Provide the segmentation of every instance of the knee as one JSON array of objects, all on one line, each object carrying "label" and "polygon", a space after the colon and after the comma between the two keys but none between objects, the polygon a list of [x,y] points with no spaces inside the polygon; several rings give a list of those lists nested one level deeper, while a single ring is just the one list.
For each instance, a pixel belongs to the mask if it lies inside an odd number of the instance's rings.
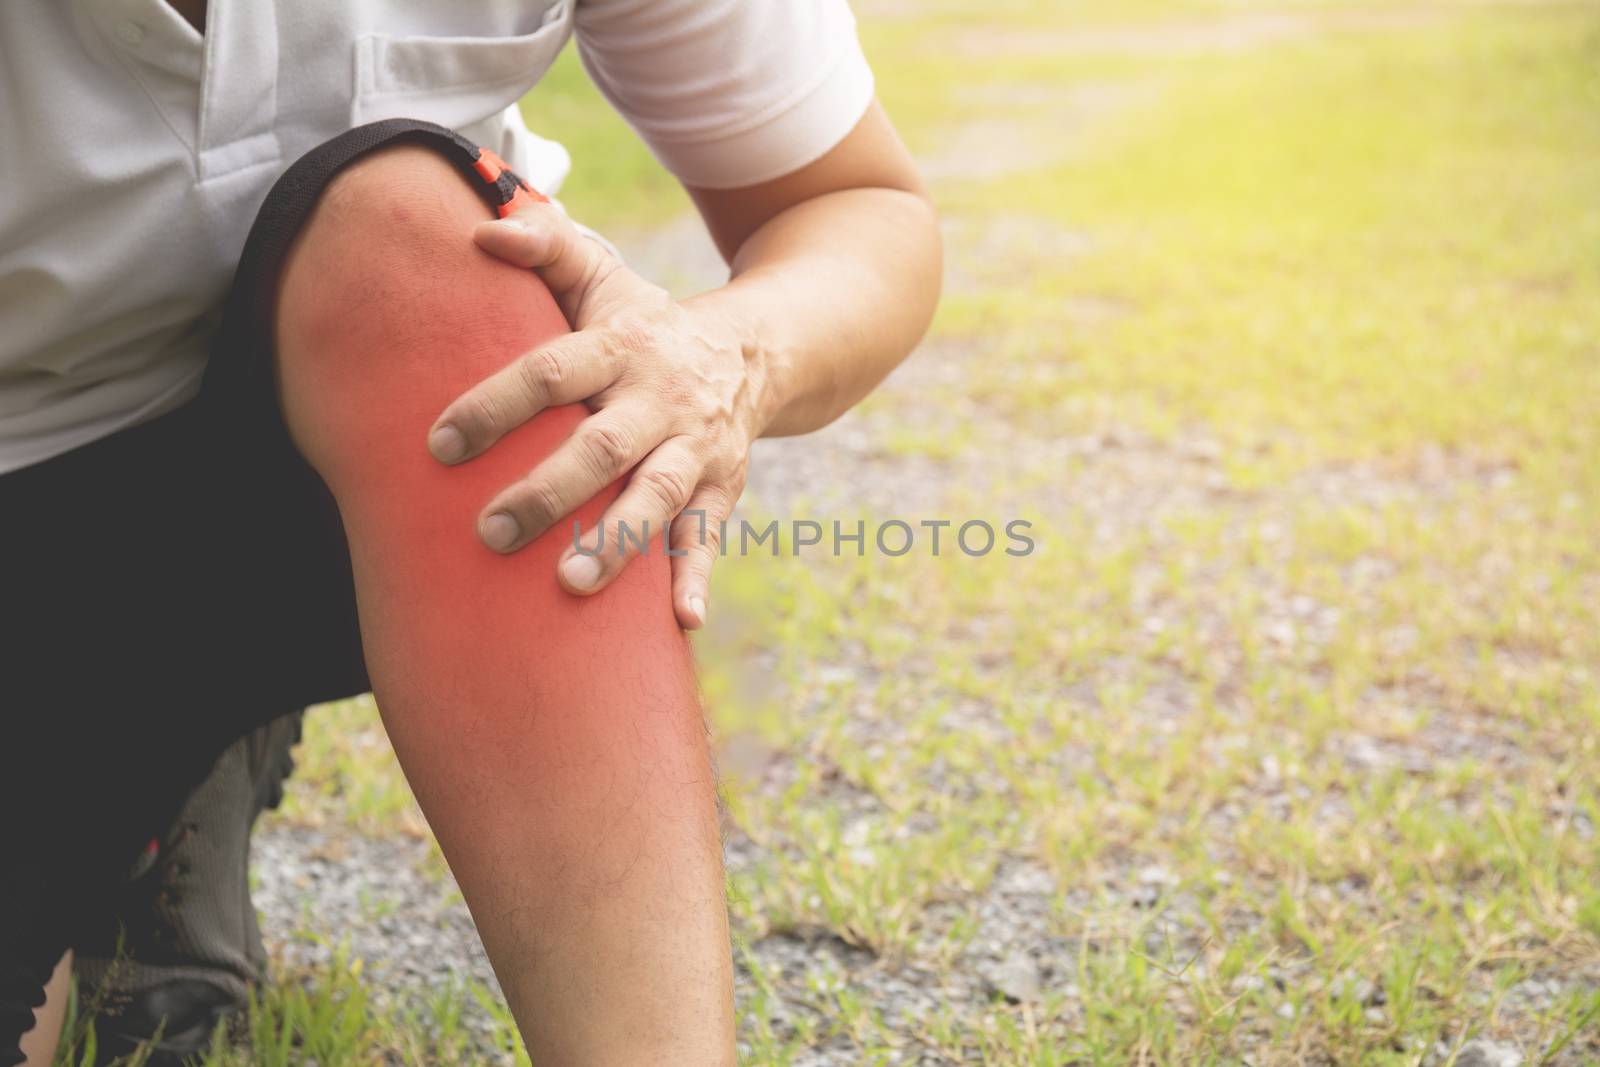
[{"label": "knee", "polygon": [[[341,426],[360,433],[415,428],[420,435],[451,399],[528,348],[568,328],[552,297],[536,275],[488,256],[473,243],[472,229],[494,215],[463,175],[432,150],[413,144],[383,149],[350,164],[330,181],[290,251],[280,283],[275,324],[279,388],[291,433],[315,465],[334,445],[327,437]],[[361,413],[381,413],[381,418],[362,418]]]},{"label": "knee", "polygon": [[410,333],[449,308],[438,298],[442,278],[493,269],[474,254],[470,234],[475,224],[491,216],[458,172],[434,152],[414,144],[386,148],[351,163],[329,181],[296,239],[286,263],[279,294],[276,323],[280,354],[316,349],[338,349],[351,358],[380,333]]}]

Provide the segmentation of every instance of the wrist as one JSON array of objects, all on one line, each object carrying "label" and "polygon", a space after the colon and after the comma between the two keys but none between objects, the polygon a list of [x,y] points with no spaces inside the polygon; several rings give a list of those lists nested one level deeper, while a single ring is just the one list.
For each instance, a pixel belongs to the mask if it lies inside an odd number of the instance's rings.
[{"label": "wrist", "polygon": [[762,437],[779,418],[790,398],[788,387],[792,380],[793,359],[784,346],[775,342],[776,334],[764,316],[743,301],[731,285],[684,300],[684,307],[717,317],[728,332],[730,355],[739,360],[745,384],[742,420],[750,441]]}]

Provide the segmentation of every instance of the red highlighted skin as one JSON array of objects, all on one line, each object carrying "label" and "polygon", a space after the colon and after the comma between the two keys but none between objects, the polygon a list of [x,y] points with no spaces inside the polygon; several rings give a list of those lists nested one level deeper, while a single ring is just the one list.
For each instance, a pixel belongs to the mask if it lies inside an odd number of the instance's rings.
[{"label": "red highlighted skin", "polygon": [[[657,543],[602,594],[579,599],[557,586],[556,560],[572,535],[571,519],[511,556],[498,556],[476,538],[475,518],[497,491],[531,471],[588,414],[580,404],[547,410],[478,457],[454,468],[438,464],[425,448],[428,429],[447,404],[470,386],[568,326],[542,281],[477,249],[470,231],[492,214],[462,176],[425,148],[393,147],[354,163],[330,184],[292,253],[281,287],[277,320],[279,384],[292,435],[338,500],[351,549],[369,672],[394,747],[466,896],[525,1035],[554,1062],[586,1062],[591,1040],[631,1055],[641,1036],[702,1063],[720,1060],[705,1031],[731,1028],[726,920],[713,783],[690,653],[671,609],[669,561]],[[588,530],[621,488],[618,482],[577,512]],[[604,996],[609,1007],[595,1019],[590,998]]]}]

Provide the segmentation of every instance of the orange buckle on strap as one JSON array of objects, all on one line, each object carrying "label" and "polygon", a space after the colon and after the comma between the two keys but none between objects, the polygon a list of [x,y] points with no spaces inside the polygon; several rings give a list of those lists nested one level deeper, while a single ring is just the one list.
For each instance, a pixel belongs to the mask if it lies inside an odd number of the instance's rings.
[{"label": "orange buckle on strap", "polygon": [[500,191],[501,201],[498,207],[498,215],[503,218],[532,203],[546,203],[548,199],[533,188],[510,168],[498,154],[488,148],[480,148],[478,156],[473,165],[476,172],[487,184],[493,185]]}]

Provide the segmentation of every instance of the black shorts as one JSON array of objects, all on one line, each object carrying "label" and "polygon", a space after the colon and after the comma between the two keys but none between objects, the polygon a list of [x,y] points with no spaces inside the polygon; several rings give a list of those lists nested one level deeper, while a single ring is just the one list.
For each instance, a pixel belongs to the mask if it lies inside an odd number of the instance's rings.
[{"label": "black shorts", "polygon": [[367,690],[347,547],[333,499],[287,437],[274,386],[272,334],[278,279],[289,248],[330,177],[357,156],[400,140],[431,146],[457,166],[495,208],[514,199],[521,179],[481,162],[479,149],[442,127],[396,119],[354,129],[305,155],[276,182],[251,228],[198,398],[173,413],[0,479],[0,858],[0,1066],[20,1062],[15,1043],[53,965],[147,841],[164,828],[222,749],[238,737],[291,709]]}]

